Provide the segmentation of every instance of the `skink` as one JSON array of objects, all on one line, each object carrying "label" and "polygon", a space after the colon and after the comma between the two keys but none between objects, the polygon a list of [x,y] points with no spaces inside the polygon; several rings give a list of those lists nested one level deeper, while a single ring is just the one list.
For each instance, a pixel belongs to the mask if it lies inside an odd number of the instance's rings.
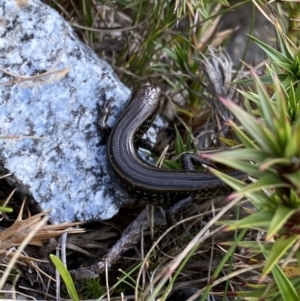
[{"label": "skink", "polygon": [[[152,86],[148,83],[144,83],[139,89],[118,119],[109,137],[107,147],[108,171],[112,179],[120,189],[126,192],[133,199],[148,204],[156,206],[169,207],[186,197],[192,195],[199,199],[207,200],[213,197],[229,194],[233,190],[212,174],[207,172],[163,169],[152,166],[141,159],[138,154],[138,142],[150,126],[158,111],[159,107],[159,89]],[[241,178],[241,173],[233,171],[230,175]]]}]

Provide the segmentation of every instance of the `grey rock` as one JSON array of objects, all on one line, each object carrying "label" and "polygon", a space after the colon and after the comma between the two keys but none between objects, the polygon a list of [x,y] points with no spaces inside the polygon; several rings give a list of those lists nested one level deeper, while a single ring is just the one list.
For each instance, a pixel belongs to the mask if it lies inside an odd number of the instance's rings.
[{"label": "grey rock", "polygon": [[130,90],[121,83],[107,63],[99,58],[88,46],[80,42],[70,26],[52,9],[38,0],[22,1],[0,0],[0,136],[0,173],[12,173],[7,181],[21,193],[26,195],[37,204],[40,210],[52,209],[49,220],[53,223],[59,223],[72,221],[101,220],[108,219],[117,213],[119,208],[126,198],[113,188],[106,169],[106,149],[105,140],[97,124],[100,110],[110,98],[113,111],[107,122],[109,126],[113,126],[117,116],[130,97]]}]

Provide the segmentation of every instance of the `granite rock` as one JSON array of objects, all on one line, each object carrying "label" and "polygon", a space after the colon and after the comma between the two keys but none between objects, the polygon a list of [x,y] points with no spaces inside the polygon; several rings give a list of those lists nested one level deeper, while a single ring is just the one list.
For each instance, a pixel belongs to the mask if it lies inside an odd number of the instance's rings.
[{"label": "granite rock", "polygon": [[120,82],[110,66],[102,60],[86,45],[80,41],[70,26],[50,7],[37,0],[0,0],[0,137],[0,170],[2,174],[8,173],[12,175],[6,179],[20,193],[26,195],[42,210],[53,209],[50,213],[50,222],[55,223],[75,221],[105,220],[115,215],[126,198],[114,189],[106,170],[106,141],[97,123],[101,109],[109,99],[113,109],[107,123],[112,127],[116,118],[130,97],[131,91]]}]

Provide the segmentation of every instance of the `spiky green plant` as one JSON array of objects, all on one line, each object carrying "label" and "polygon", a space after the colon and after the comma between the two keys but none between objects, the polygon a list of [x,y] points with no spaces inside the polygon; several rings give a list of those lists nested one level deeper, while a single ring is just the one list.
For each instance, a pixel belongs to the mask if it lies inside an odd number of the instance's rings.
[{"label": "spiky green plant", "polygon": [[[204,154],[203,157],[229,166],[244,172],[255,179],[251,184],[246,185],[215,170],[211,171],[219,176],[227,183],[237,190],[237,195],[242,195],[250,200],[257,209],[252,214],[240,220],[223,222],[227,225],[227,230],[242,228],[258,229],[266,232],[265,241],[259,243],[261,253],[265,256],[266,260],[259,282],[263,282],[268,273],[272,272],[275,281],[280,295],[283,300],[299,300],[299,284],[291,282],[280,267],[278,262],[282,259],[288,259],[285,265],[293,259],[300,264],[297,248],[300,238],[300,116],[300,88],[298,84],[299,54],[293,59],[285,44],[286,52],[282,54],[268,46],[263,46],[273,61],[272,67],[266,66],[270,84],[265,86],[254,70],[251,70],[255,93],[240,91],[244,98],[247,109],[241,108],[229,99],[221,98],[221,102],[231,111],[239,122],[240,126],[229,120],[230,125],[245,148],[213,154]],[[252,248],[257,248],[257,241],[247,245]],[[280,67],[280,72],[281,80],[277,75]],[[255,118],[253,113],[259,117]]]}]

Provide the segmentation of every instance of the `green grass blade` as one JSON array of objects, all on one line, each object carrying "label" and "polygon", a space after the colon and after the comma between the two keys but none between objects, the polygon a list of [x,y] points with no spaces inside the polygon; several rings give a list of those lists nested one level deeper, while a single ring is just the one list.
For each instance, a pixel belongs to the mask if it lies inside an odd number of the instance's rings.
[{"label": "green grass blade", "polygon": [[0,212],[8,213],[12,213],[13,212],[13,208],[0,206]]},{"label": "green grass blade", "polygon": [[233,129],[239,140],[243,145],[246,148],[251,148],[256,149],[258,148],[253,140],[238,126],[233,122],[231,121],[229,121],[229,124],[232,129]]},{"label": "green grass blade", "polygon": [[264,86],[257,75],[253,70],[251,70],[251,74],[254,80],[259,100],[259,108],[260,106],[262,112],[262,116],[267,126],[271,129],[273,125],[275,117],[276,119],[278,118],[277,113]]},{"label": "green grass blade", "polygon": [[293,60],[288,59],[288,58],[278,51],[260,40],[252,36],[249,36],[249,38],[255,42],[258,46],[262,48],[265,52],[271,59],[272,60],[277,63],[277,62],[284,63],[291,65],[293,65]]},{"label": "green grass blade", "polygon": [[239,191],[238,194],[252,193],[253,192],[259,191],[265,189],[271,188],[286,187],[290,187],[290,183],[286,183],[279,177],[274,174],[264,171],[262,176],[255,182],[246,186],[246,187]]},{"label": "green grass blade", "polygon": [[239,228],[264,229],[267,227],[272,220],[273,216],[273,212],[266,210],[261,210],[259,211],[254,213],[240,220],[234,221],[222,221],[221,223],[225,225],[227,225],[225,230],[228,231],[234,230]]},{"label": "green grass blade", "polygon": [[275,265],[272,271],[276,283],[279,289],[281,296],[282,300],[287,301],[299,301],[299,296],[296,289],[295,288],[291,282],[286,276],[282,270],[278,265]]},{"label": "green grass blade", "polygon": [[265,278],[269,273],[270,273],[273,268],[281,258],[285,255],[289,248],[293,246],[293,244],[299,239],[298,235],[292,235],[288,236],[284,235],[281,235],[274,243],[270,252],[270,253],[267,258],[266,263],[263,269],[262,274],[260,281],[261,283]]},{"label": "green grass blade", "polygon": [[73,281],[67,269],[62,262],[58,257],[52,254],[51,253],[50,258],[55,266],[59,272],[67,288],[69,294],[73,301],[79,301],[79,298]]},{"label": "green grass blade", "polygon": [[277,34],[279,46],[280,50],[282,53],[288,60],[293,61],[294,59],[294,57],[288,46],[288,42],[283,36],[278,29],[277,26],[275,26]]},{"label": "green grass blade", "polygon": [[[271,171],[273,170],[264,171],[264,174],[260,171],[258,166],[249,162],[241,160],[238,159],[234,157],[234,151],[232,151],[232,153],[231,157],[222,157],[222,153],[212,154],[201,154],[200,157],[206,159],[207,159],[223,164],[232,168],[233,169],[238,170],[244,172],[244,173],[258,178],[264,175],[270,176],[275,174]],[[218,176],[222,175],[217,173],[221,171],[211,168],[208,167],[207,169],[214,174]]]},{"label": "green grass blade", "polygon": [[251,149],[245,148],[247,149],[239,149],[227,151],[218,152],[210,154],[207,154],[207,157],[211,158],[213,160],[218,159],[215,157],[220,157],[220,163],[225,163],[227,159],[228,160],[243,160],[256,162],[263,162],[271,156],[268,153],[261,150],[255,149]]},{"label": "green grass blade", "polygon": [[274,216],[269,226],[266,238],[266,241],[268,241],[276,235],[283,227],[285,223],[297,210],[298,209],[289,208],[283,205],[279,204],[276,211],[275,210]]},{"label": "green grass blade", "polygon": [[180,155],[185,152],[185,149],[183,141],[179,132],[176,126],[175,128],[176,133],[175,146],[175,153],[177,156]]}]

